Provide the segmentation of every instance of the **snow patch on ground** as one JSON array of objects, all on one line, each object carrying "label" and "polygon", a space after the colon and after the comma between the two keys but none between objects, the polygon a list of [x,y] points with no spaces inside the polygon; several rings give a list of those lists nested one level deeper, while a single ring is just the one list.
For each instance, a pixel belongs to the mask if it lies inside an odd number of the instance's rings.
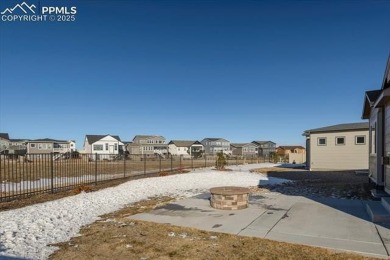
[{"label": "snow patch on ground", "polygon": [[94,222],[98,220],[100,215],[106,214],[120,209],[135,202],[156,196],[190,197],[206,191],[212,187],[219,186],[256,186],[260,184],[275,184],[287,181],[275,178],[268,178],[260,174],[248,172],[250,169],[275,166],[275,164],[250,164],[251,165],[228,166],[234,171],[217,171],[209,169],[197,170],[190,173],[162,177],[148,178],[130,181],[115,187],[105,189],[90,193],[82,193],[78,195],[18,209],[0,212],[0,256],[13,256],[34,259],[47,259],[50,254],[54,252],[56,248],[48,245],[66,241],[78,234],[81,227]]}]

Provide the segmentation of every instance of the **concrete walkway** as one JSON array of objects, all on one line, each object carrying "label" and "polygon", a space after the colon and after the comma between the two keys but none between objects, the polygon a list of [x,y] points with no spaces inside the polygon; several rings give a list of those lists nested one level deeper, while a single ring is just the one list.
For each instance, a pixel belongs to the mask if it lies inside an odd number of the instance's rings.
[{"label": "concrete walkway", "polygon": [[149,212],[131,216],[132,219],[163,223],[168,223],[178,226],[197,228],[203,230],[264,238],[281,241],[328,248],[359,253],[371,256],[388,257],[390,249],[390,231],[389,226],[371,223],[365,209],[365,202],[357,200],[347,200],[328,198],[316,199],[297,196],[288,196],[277,193],[261,193],[251,195],[248,209],[230,211],[213,209],[209,205],[209,194],[205,194],[166,205]]}]

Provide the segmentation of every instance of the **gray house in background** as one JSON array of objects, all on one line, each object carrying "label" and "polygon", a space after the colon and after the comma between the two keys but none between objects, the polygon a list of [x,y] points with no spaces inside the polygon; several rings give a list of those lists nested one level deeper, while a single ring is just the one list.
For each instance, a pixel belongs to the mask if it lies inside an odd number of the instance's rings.
[{"label": "gray house in background", "polygon": [[55,155],[55,159],[59,158],[60,156],[70,152],[75,151],[75,141],[69,140],[71,141],[63,140],[58,140],[47,138],[43,139],[40,139],[30,140],[26,142],[27,150],[27,154],[31,155],[35,154],[40,155],[35,157],[36,158],[43,154],[47,154],[54,153]]},{"label": "gray house in background", "polygon": [[383,189],[390,194],[390,55],[389,55],[384,73],[382,84],[380,89],[373,90],[365,92],[365,97],[363,107],[362,119],[369,119],[369,153],[367,156],[369,159],[369,176],[371,181],[375,183],[378,189]]},{"label": "gray house in background", "polygon": [[27,142],[31,140],[27,139],[10,139],[8,150],[8,154],[23,155],[27,153]]},{"label": "gray house in background", "polygon": [[7,149],[9,145],[9,141],[10,142],[8,133],[0,133],[0,153]]},{"label": "gray house in background", "polygon": [[232,155],[234,155],[246,157],[250,157],[257,156],[258,152],[258,146],[252,143],[233,143],[229,146],[231,147]]},{"label": "gray house in background", "polygon": [[27,144],[28,139],[10,139],[8,133],[0,133],[0,153],[2,154],[15,155],[22,155],[26,154],[27,150]]},{"label": "gray house in background", "polygon": [[133,139],[133,141],[126,146],[127,151],[131,154],[136,155],[145,155],[149,156],[153,155],[157,155],[165,157],[168,153],[168,144],[166,144],[166,140],[163,136],[155,135],[136,135]]},{"label": "gray house in background", "polygon": [[258,149],[258,156],[262,156],[269,157],[271,153],[276,153],[276,143],[275,143],[271,141],[252,141],[253,144],[257,145]]},{"label": "gray house in background", "polygon": [[222,138],[206,138],[201,141],[201,142],[204,147],[205,153],[207,155],[214,155],[221,151],[225,154],[231,154],[230,145],[230,141],[227,140]]}]

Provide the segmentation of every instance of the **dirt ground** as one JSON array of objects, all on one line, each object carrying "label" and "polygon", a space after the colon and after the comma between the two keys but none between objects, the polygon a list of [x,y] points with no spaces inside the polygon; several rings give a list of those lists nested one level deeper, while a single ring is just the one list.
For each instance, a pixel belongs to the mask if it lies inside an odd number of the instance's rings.
[{"label": "dirt ground", "polygon": [[[103,216],[101,220],[83,228],[80,232],[80,236],[76,237],[65,243],[56,244],[60,249],[51,255],[50,259],[154,259],[371,259],[359,255],[342,253],[320,248],[273,241],[259,238],[244,237],[226,234],[202,231],[194,229],[147,222],[128,220],[128,216],[153,209],[153,208],[172,201],[172,198],[162,197],[143,201],[122,210]],[[367,176],[357,175],[353,172],[312,172],[280,168],[266,168],[255,170],[269,176],[294,180],[292,184],[277,185],[257,188],[253,186],[252,191],[263,192],[270,190],[277,190],[287,193],[294,189],[299,193],[314,192],[322,196],[338,194],[345,196],[353,189],[354,197],[364,198],[368,196],[368,183]]]},{"label": "dirt ground", "polygon": [[310,171],[298,169],[284,168],[272,167],[274,168],[263,168],[254,170],[254,172],[258,172],[267,175],[267,176],[291,180],[294,182],[275,185],[265,186],[272,191],[280,192],[287,195],[314,196],[329,197],[351,199],[367,199],[371,198],[370,189],[373,189],[372,184],[369,183],[367,174],[360,173],[356,174],[355,171]]}]

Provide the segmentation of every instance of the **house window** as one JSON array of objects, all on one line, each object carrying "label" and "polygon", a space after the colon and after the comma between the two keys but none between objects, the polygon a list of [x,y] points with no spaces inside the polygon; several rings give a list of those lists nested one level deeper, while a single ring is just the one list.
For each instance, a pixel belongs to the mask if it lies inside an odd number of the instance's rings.
[{"label": "house window", "polygon": [[108,143],[105,143],[105,150],[108,150]]},{"label": "house window", "polygon": [[345,145],[345,137],[336,137],[335,142],[336,140],[336,145]]},{"label": "house window", "polygon": [[31,148],[36,148],[36,144],[32,143],[30,145]]},{"label": "house window", "polygon": [[116,143],[115,142],[114,147],[115,151],[119,150],[118,149],[118,144]]},{"label": "house window", "polygon": [[371,142],[370,149],[370,153],[375,154],[376,154],[376,134],[375,136],[376,122],[375,125],[371,126],[370,131],[370,144]]},{"label": "house window", "polygon": [[41,150],[46,149],[46,144],[38,144],[38,149]]},{"label": "house window", "polygon": [[364,145],[365,143],[365,136],[355,136],[355,144],[358,145]]},{"label": "house window", "polygon": [[94,146],[93,144],[93,150],[96,151],[102,151],[103,149],[103,145],[99,144],[95,144]]},{"label": "house window", "polygon": [[326,137],[319,137],[317,140],[317,145],[322,146],[326,146],[327,142],[327,141]]}]

